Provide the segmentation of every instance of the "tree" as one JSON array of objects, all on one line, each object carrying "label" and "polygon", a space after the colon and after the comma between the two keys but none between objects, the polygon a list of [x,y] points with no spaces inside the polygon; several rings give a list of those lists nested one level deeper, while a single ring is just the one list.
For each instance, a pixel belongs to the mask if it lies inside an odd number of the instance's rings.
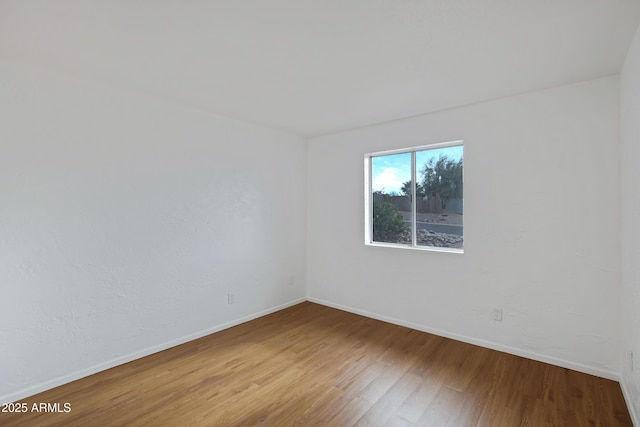
[{"label": "tree", "polygon": [[399,243],[408,230],[405,224],[402,216],[397,209],[389,199],[389,195],[376,190],[373,194],[373,240],[379,242]]},{"label": "tree", "polygon": [[441,154],[439,158],[432,157],[424,166],[422,170],[422,186],[427,196],[431,197],[440,196],[442,203],[442,209],[446,206],[447,201],[454,198],[462,198],[463,192],[463,159],[456,160],[452,159],[445,155]]},{"label": "tree", "polygon": [[[401,187],[402,194],[410,196],[411,194],[411,187],[412,181],[406,181],[405,183],[404,181],[402,188]],[[423,197],[426,195],[425,191],[423,187],[420,183],[418,183],[416,189],[416,196],[419,197]]]}]

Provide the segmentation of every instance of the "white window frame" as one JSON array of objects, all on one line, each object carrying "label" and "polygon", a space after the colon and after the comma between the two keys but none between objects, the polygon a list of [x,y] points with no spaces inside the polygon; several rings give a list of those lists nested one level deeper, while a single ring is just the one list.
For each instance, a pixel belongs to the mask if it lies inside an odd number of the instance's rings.
[{"label": "white window frame", "polygon": [[[445,142],[411,147],[377,152],[365,154],[364,159],[365,189],[364,193],[365,227],[365,245],[370,246],[386,247],[435,252],[442,252],[464,254],[464,243],[462,248],[452,248],[428,246],[421,246],[417,245],[417,235],[416,194],[416,183],[414,182],[412,186],[411,203],[412,214],[411,227],[412,240],[411,245],[373,241],[373,223],[372,218],[373,210],[372,183],[373,179],[372,174],[372,158],[374,157],[397,154],[411,153],[411,182],[416,178],[416,152],[421,151],[458,146],[464,146],[464,140],[457,140]],[[463,167],[463,184],[464,182],[464,165]]]}]

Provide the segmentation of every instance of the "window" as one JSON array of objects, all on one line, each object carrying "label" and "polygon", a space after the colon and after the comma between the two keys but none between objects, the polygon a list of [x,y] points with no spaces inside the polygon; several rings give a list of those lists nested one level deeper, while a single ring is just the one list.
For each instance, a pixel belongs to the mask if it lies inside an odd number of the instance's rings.
[{"label": "window", "polygon": [[451,252],[462,252],[463,246],[463,147],[462,140],[426,146],[365,155],[365,180],[366,184],[365,201],[365,244],[406,247],[418,249],[438,249]]}]

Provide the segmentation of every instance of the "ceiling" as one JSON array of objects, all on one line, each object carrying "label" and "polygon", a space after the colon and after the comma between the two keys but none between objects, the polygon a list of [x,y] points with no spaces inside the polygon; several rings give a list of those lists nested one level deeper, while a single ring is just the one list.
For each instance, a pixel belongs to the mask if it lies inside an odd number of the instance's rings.
[{"label": "ceiling", "polygon": [[210,0],[206,1],[150,0],[57,0],[0,0],[0,58],[23,62],[105,82],[126,89],[158,96],[196,108],[308,136],[324,134],[472,103],[618,73],[640,18],[640,0]]}]

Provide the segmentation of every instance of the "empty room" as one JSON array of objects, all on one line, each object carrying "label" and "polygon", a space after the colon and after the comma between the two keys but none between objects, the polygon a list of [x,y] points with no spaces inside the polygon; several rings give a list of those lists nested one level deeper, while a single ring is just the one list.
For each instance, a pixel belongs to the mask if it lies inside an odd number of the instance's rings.
[{"label": "empty room", "polygon": [[0,426],[640,426],[640,0],[401,0],[79,1],[0,0]]}]

